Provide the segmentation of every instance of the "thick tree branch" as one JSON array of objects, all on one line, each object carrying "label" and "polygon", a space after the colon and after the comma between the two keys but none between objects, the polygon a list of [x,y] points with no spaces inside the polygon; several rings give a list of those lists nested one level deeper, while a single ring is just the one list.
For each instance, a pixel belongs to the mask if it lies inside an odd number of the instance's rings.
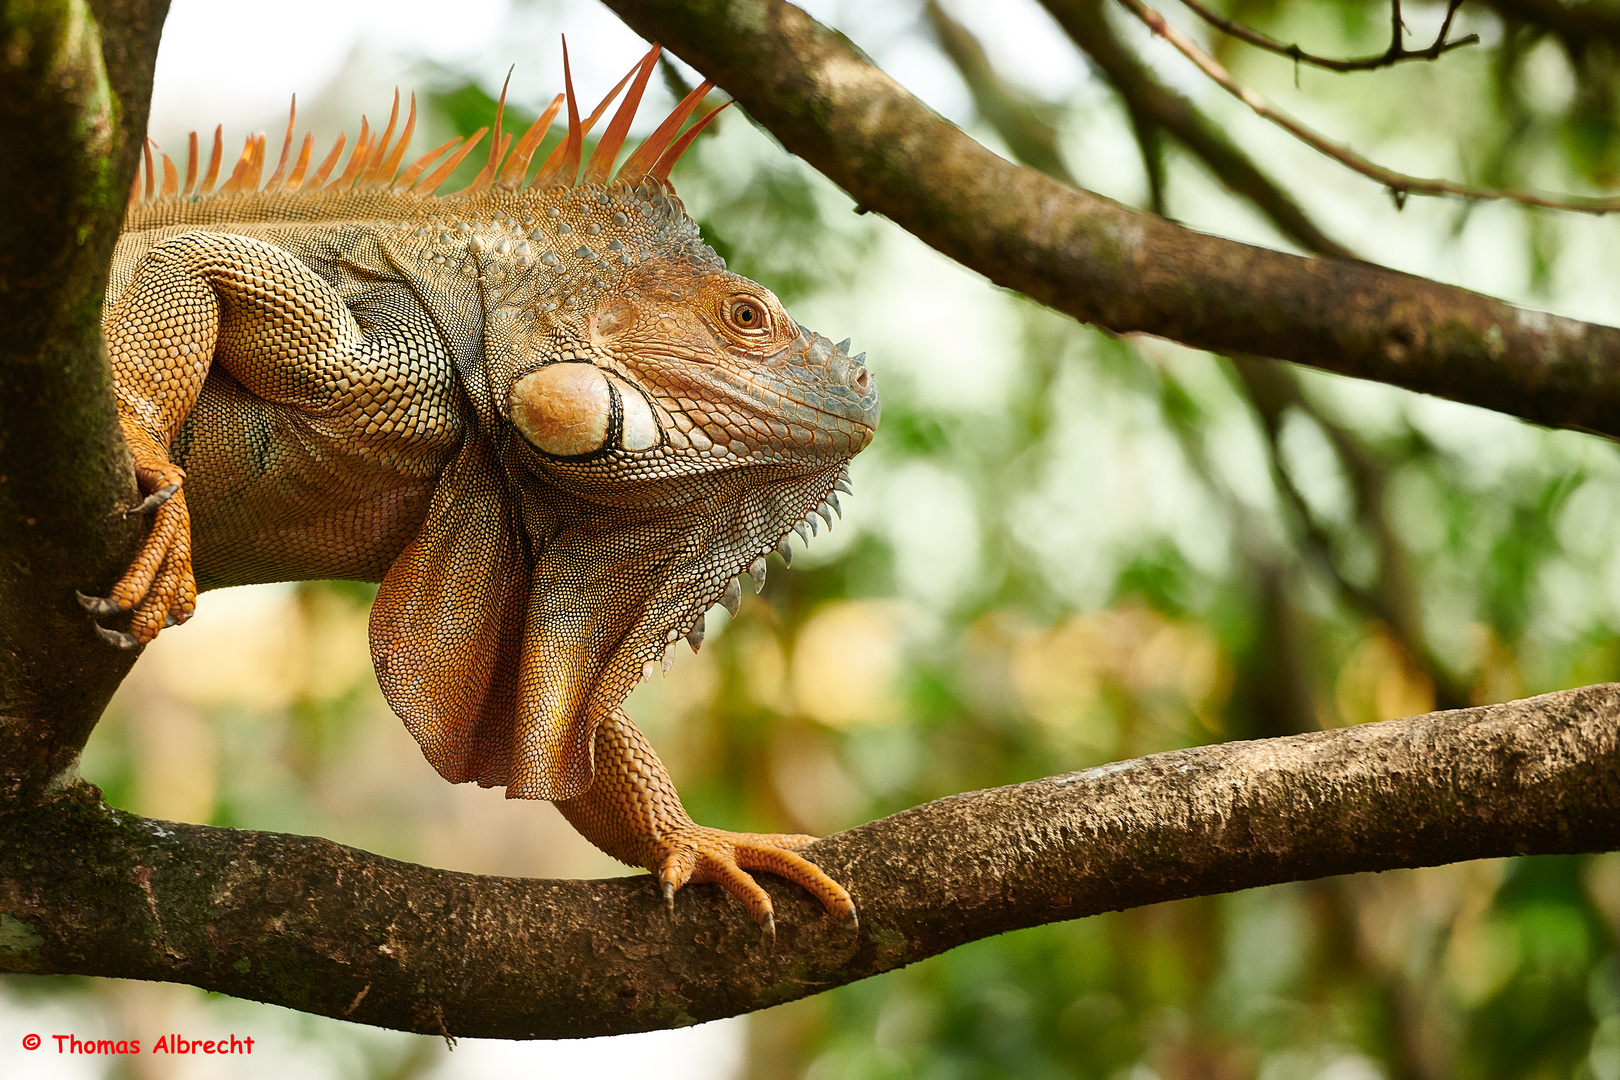
[{"label": "thick tree branch", "polygon": [[1501,705],[1283,738],[1199,747],[933,802],[820,841],[812,857],[849,887],[860,908],[859,930],[826,919],[803,893],[767,878],[778,912],[775,946],[711,886],[691,886],[669,916],[647,876],[588,882],[483,878],[398,863],[317,839],[148,821],[106,809],[90,794],[8,817],[0,834],[0,968],[177,981],[373,1025],[460,1036],[579,1037],[672,1026],[732,1015],[806,996],[1004,931],[1153,902],[1328,875],[1521,854],[1620,848],[1620,686],[1608,684]]},{"label": "thick tree branch", "polygon": [[100,310],[108,267],[144,134],[153,67],[167,0],[22,0],[0,6],[0,130],[6,133],[6,153],[0,163],[0,431],[0,804],[37,798],[73,766],[77,753],[134,657],[112,655],[75,601],[72,589],[105,590],[127,562],[144,523],[124,518],[121,509],[136,499],[130,460],[117,424],[100,331]]},{"label": "thick tree branch", "polygon": [[1148,332],[1202,348],[1280,358],[1452,398],[1551,425],[1582,428],[1620,435],[1620,331],[1513,306],[1475,293],[1364,263],[1292,256],[1202,234],[1069,187],[997,157],[936,115],[868,61],[847,40],[781,0],[606,0],[638,33],[658,39],[719,84],[785,144],[844,188],[864,207],[883,213],[931,245],[996,282],[1114,332]]}]

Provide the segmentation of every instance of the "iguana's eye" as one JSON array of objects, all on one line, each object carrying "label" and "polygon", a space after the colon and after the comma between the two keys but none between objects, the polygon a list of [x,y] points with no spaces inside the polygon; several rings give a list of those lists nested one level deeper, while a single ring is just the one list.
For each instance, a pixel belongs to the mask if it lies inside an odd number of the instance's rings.
[{"label": "iguana's eye", "polygon": [[752,338],[764,338],[771,334],[770,316],[764,305],[751,298],[739,296],[730,298],[725,309],[726,320],[731,328],[744,336]]}]

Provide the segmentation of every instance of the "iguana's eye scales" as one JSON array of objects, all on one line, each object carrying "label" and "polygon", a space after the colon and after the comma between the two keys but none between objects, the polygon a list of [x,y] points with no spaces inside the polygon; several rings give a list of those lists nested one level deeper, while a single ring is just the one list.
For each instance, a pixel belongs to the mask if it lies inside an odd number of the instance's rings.
[{"label": "iguana's eye scales", "polygon": [[756,299],[746,296],[735,296],[726,300],[723,315],[727,328],[749,340],[763,340],[773,336],[772,318],[766,306]]}]

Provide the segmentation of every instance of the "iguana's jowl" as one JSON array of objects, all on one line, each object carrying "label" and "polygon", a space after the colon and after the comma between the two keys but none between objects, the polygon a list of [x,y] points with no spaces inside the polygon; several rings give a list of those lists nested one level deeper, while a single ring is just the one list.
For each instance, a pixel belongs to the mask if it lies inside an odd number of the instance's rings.
[{"label": "iguana's jowl", "polygon": [[[762,868],[802,883],[838,915],[854,913],[845,891],[792,851],[809,837],[729,834],[692,824],[655,755],[619,707],[637,680],[664,663],[682,636],[698,647],[708,606],[737,604],[739,573],[763,582],[765,555],[836,508],[850,461],[873,437],[878,397],[862,357],[796,325],[767,288],[727,272],[675,197],[667,173],[702,122],[675,138],[708,87],[695,91],[610,179],[616,155],[656,58],[657,48],[582,122],[570,89],[513,146],[496,121],[491,157],[474,185],[451,196],[431,193],[478,139],[450,142],[402,169],[415,108],[396,142],[397,109],[380,137],[365,126],[339,179],[337,148],[311,175],[312,141],[292,159],[292,122],[278,167],[261,191],[265,140],[252,138],[228,182],[211,194],[220,148],[200,186],[195,139],[184,185],[167,157],[148,162],[115,257],[104,324],[124,426],[154,521],[136,562],[107,599],[85,599],[99,617],[131,612],[129,631],[102,631],[113,642],[134,647],[191,614],[197,587],[330,576],[382,581],[371,619],[372,655],[384,694],[446,779],[506,786],[509,797],[552,799],[604,851],[657,873],[668,895],[689,880],[719,882],[768,922],[771,902],[744,871]],[[581,175],[583,137],[627,82],[631,90]],[[564,103],[570,134],[529,179],[531,156]]]}]

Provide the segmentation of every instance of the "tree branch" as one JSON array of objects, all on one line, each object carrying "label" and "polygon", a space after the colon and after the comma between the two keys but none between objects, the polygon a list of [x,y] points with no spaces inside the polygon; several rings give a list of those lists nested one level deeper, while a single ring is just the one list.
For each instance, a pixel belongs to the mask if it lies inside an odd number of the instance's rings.
[{"label": "tree branch", "polygon": [[1620,330],[1524,309],[1468,291],[1364,263],[1293,256],[1202,234],[1066,186],[999,158],[944,121],[864,58],[847,40],[781,0],[606,0],[638,32],[661,41],[732,94],[749,113],[866,208],[881,212],[932,246],[995,281],[1111,332],[1149,332],[1201,348],[1284,359],[1436,394],[1547,424],[1620,434]]},{"label": "tree branch", "polygon": [[1275,739],[1193,748],[933,802],[820,841],[808,854],[851,889],[861,912],[859,930],[827,920],[804,893],[767,877],[778,914],[775,946],[709,885],[682,892],[670,917],[647,876],[599,881],[542,881],[478,877],[398,863],[318,839],[148,821],[105,808],[84,788],[79,798],[9,816],[0,832],[0,970],[65,972],[174,981],[363,1023],[455,1037],[581,1037],[666,1027],[734,1015],[819,992],[1009,930],[1166,900],[1328,875],[1522,854],[1593,851],[1620,847],[1620,686],[1607,684],[1501,705]]},{"label": "tree branch", "polygon": [[936,0],[927,0],[924,10],[938,43],[964,80],[979,113],[1006,143],[1016,159],[1067,184],[1079,186],[1063,161],[1054,128],[1041,117],[1038,105],[1030,96],[1007,84],[995,70],[979,41],[963,26],[946,13]]},{"label": "tree branch", "polygon": [[1182,0],[1183,4],[1208,23],[1229,35],[1261,49],[1313,66],[1340,73],[1369,71],[1413,60],[1431,61],[1452,50],[1480,42],[1477,34],[1469,34],[1460,39],[1446,41],[1456,13],[1464,0],[1449,0],[1443,23],[1433,43],[1424,49],[1408,51],[1404,44],[1404,27],[1399,0],[1391,0],[1392,41],[1386,52],[1375,56],[1343,60],[1318,56],[1307,52],[1296,44],[1285,44],[1244,24],[1228,19],[1197,0]]},{"label": "tree branch", "polygon": [[1302,142],[1353,171],[1386,186],[1400,207],[1408,195],[1449,196],[1478,201],[1507,201],[1533,207],[1602,215],[1620,211],[1620,196],[1590,197],[1546,194],[1498,188],[1488,188],[1408,175],[1377,164],[1324,136],[1272,105],[1261,95],[1236,80],[1229,71],[1153,8],[1139,0],[1118,0],[1124,7],[1140,19],[1154,34],[1164,38],[1213,81],[1256,113]]},{"label": "tree branch", "polygon": [[69,780],[78,752],[134,657],[114,654],[94,633],[72,590],[104,591],[127,563],[145,524],[120,512],[137,499],[129,455],[118,428],[100,330],[100,311],[108,268],[145,131],[153,67],[167,0],[100,0],[87,6],[71,0],[0,5],[0,131],[5,131],[6,159],[0,170],[0,413],[0,805],[37,798]]}]

